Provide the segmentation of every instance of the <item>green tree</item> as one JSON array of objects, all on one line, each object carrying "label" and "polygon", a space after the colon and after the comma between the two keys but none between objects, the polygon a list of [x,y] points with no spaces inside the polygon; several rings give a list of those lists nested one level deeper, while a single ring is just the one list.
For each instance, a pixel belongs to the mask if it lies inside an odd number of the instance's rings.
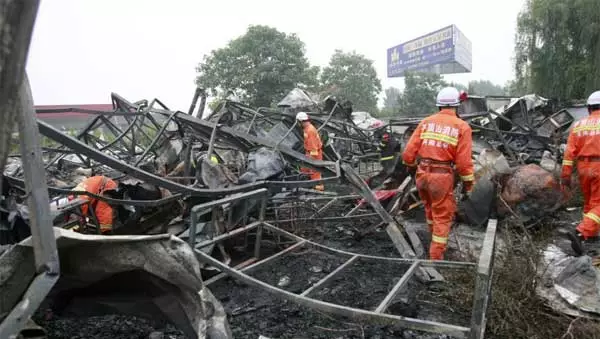
[{"label": "green tree", "polygon": [[385,89],[384,108],[393,109],[395,109],[399,107],[402,93],[398,88],[392,87],[388,87],[390,88]]},{"label": "green tree", "polygon": [[468,87],[468,93],[470,94],[484,96],[501,96],[506,95],[505,89],[501,86],[495,84],[488,80],[479,80],[475,81],[470,81]]},{"label": "green tree", "polygon": [[400,110],[402,115],[410,117],[417,116],[423,116],[428,115],[436,111],[436,96],[440,89],[448,85],[441,76],[441,75],[433,73],[417,73],[407,72],[405,75],[405,88],[400,101]]},{"label": "green tree", "polygon": [[468,87],[460,83],[457,83],[451,82],[447,85],[450,86],[454,87],[459,91],[468,91]]},{"label": "green tree", "polygon": [[398,113],[400,106],[400,102],[402,94],[401,90],[397,88],[393,87],[385,88],[384,106],[379,112],[378,116],[383,117],[387,117],[392,116]]},{"label": "green tree", "polygon": [[600,0],[527,0],[524,8],[518,16],[515,49],[515,61],[516,83],[514,88],[520,91],[535,92],[544,96],[564,100],[584,98],[591,92],[600,88],[600,14]]},{"label": "green tree", "polygon": [[226,47],[214,50],[198,65],[196,84],[210,91],[211,95],[218,96],[227,91],[233,91],[245,102],[256,107],[269,106],[274,102],[281,99],[289,91],[295,87],[308,88],[316,88],[319,69],[315,67],[311,67],[305,55],[304,44],[295,34],[287,34],[266,26],[250,26],[246,34],[231,41]]},{"label": "green tree", "polygon": [[504,91],[507,96],[516,97],[520,97],[526,94],[526,89],[519,87],[520,83],[516,80],[509,80],[504,86]]},{"label": "green tree", "polygon": [[377,95],[382,91],[382,86],[377,74],[372,60],[368,59],[364,56],[355,52],[345,53],[340,50],[336,50],[332,57],[328,66],[324,68],[321,77],[323,87],[333,89],[333,94],[349,100],[353,103],[354,110],[374,113],[378,112],[377,105]]}]

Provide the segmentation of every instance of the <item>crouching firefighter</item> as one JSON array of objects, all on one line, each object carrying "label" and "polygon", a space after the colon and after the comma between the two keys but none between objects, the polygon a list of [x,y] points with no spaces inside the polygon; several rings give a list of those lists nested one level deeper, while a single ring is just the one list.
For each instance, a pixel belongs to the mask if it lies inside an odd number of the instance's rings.
[{"label": "crouching firefighter", "polygon": [[[91,203],[81,205],[83,217],[87,218],[90,212],[88,206],[92,208],[99,225],[101,234],[111,233],[113,229],[113,208],[106,202],[86,195],[82,195],[78,197]],[[105,176],[92,176],[84,180],[73,189],[75,191],[84,191],[101,196],[116,190],[118,189],[118,184],[113,180]],[[75,196],[70,195],[67,199],[71,200],[75,199]]]},{"label": "crouching firefighter", "polygon": [[[323,145],[318,131],[310,121],[306,112],[300,112],[296,115],[296,119],[300,124],[303,130],[303,135],[305,155],[310,158],[317,160],[323,160]],[[321,172],[308,168],[301,168],[301,172],[304,173],[309,174],[311,180],[317,180],[321,179]],[[324,191],[324,184],[319,184],[315,186],[316,190]]]},{"label": "crouching firefighter", "polygon": [[416,171],[416,183],[419,195],[424,205],[427,222],[432,234],[432,239],[429,254],[431,260],[443,260],[446,249],[451,226],[456,210],[456,202],[453,195],[455,174],[455,169],[463,183],[463,194],[469,195],[474,185],[474,176],[472,160],[472,132],[470,126],[458,117],[457,110],[460,103],[458,90],[452,87],[448,87],[441,90],[437,95],[436,106],[440,107],[438,112],[422,120],[412,135],[403,154],[403,163]]},{"label": "crouching firefighter", "polygon": [[[381,185],[385,182],[385,180],[391,177],[400,181],[405,179],[401,177],[405,167],[402,163],[401,159],[401,144],[392,134],[384,130],[382,131],[378,131],[374,134],[379,143],[378,148],[380,164],[382,168],[381,171],[367,180],[368,186],[372,189]],[[372,127],[379,128],[383,126],[382,122],[378,122]]]},{"label": "crouching firefighter", "polygon": [[567,233],[571,241],[573,250],[580,256],[584,252],[582,240],[599,237],[600,229],[600,91],[596,91],[590,95],[587,101],[589,116],[576,122],[570,132],[564,156],[561,177],[561,187],[564,192],[569,192],[571,188],[571,179],[573,167],[576,163],[580,186],[584,197],[583,218],[582,222],[577,226],[575,231]]}]

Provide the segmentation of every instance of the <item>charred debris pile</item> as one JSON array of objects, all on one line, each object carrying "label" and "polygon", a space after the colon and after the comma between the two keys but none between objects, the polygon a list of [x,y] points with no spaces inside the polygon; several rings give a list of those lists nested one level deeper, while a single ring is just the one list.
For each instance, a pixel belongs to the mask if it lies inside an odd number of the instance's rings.
[{"label": "charred debris pile", "polygon": [[[346,337],[380,336],[481,338],[485,326],[496,246],[496,218],[489,218],[495,210],[533,225],[542,215],[558,209],[561,196],[556,179],[568,128],[583,112],[580,107],[556,108],[549,101],[534,94],[520,98],[470,98],[461,105],[461,116],[474,127],[473,148],[478,180],[472,199],[460,203],[461,225],[451,248],[451,261],[435,263],[424,261],[428,239],[420,219],[420,203],[413,181],[406,173],[371,191],[363,181],[380,171],[376,134],[384,130],[395,134],[398,140],[407,140],[420,119],[392,119],[382,127],[371,128],[376,119],[366,112],[353,112],[351,102],[332,97],[318,98],[296,88],[280,101],[278,108],[254,108],[232,100],[224,100],[203,120],[204,99],[195,113],[195,101],[188,113],[171,110],[159,100],[131,102],[112,93],[113,111],[38,109],[38,119],[52,215],[63,272],[57,286],[45,301],[36,320],[52,331],[58,327],[51,319],[80,315],[124,314],[156,319],[176,326],[179,334],[191,337],[251,337],[258,332],[284,337],[302,333],[308,324],[324,328],[313,333],[313,337],[335,337],[345,334],[331,329],[334,324],[360,323]],[[6,277],[0,277],[0,291],[20,294],[15,282],[23,278],[14,267],[31,264],[27,252],[30,234],[23,164],[19,154],[11,154],[3,176],[2,222],[0,228],[0,259],[9,269]],[[118,182],[118,189],[109,195],[86,195],[109,204],[114,210],[113,234],[99,237],[100,226],[95,217],[82,217],[83,208],[94,208],[75,187],[84,179],[98,174]],[[318,161],[304,156],[301,129],[296,125],[295,114],[308,111],[324,143],[324,160]],[[84,129],[70,133],[44,122],[43,114],[73,112],[90,118]],[[467,284],[471,290],[461,299],[454,316],[446,316],[454,294],[446,287],[430,290],[433,282]],[[277,306],[280,314],[308,316],[313,320],[293,325],[297,332],[273,324],[283,320],[273,316],[274,298],[287,300]],[[321,181],[312,181],[300,171],[304,167],[316,169],[324,175]],[[0,315],[10,310],[16,300],[2,304]],[[61,323],[63,335],[77,330]],[[312,189],[320,182],[326,186],[324,192]],[[261,295],[262,303],[246,300]],[[120,299],[129,292],[131,304]],[[93,259],[98,264],[86,266]]]}]

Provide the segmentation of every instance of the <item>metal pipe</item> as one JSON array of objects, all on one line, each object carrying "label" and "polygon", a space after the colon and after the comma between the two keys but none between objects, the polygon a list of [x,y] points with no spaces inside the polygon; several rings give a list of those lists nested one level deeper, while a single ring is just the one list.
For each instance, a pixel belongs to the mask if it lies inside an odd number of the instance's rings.
[{"label": "metal pipe", "polygon": [[258,227],[261,223],[260,221],[257,221],[240,228],[235,229],[230,232],[224,233],[204,242],[200,243],[195,246],[197,249],[209,246],[221,241],[231,238],[242,233],[247,232],[254,229]]},{"label": "metal pipe", "polygon": [[317,131],[320,132],[323,127],[327,124],[333,115],[333,114],[335,110],[338,106],[338,105],[337,101],[331,110],[328,116],[325,120],[321,125]]},{"label": "metal pipe", "polygon": [[298,123],[297,119],[296,121],[295,119],[293,124],[283,137],[275,144],[274,149],[277,150],[278,150],[279,145],[282,143],[293,130],[297,125]]},{"label": "metal pipe", "polygon": [[[136,168],[139,164],[153,148],[163,134],[166,129],[171,121],[175,116],[178,112],[173,112],[169,117],[163,124],[161,128],[157,133],[157,134],[151,142],[150,144],[145,150],[135,163],[134,165]],[[135,144],[133,147],[135,148]]]},{"label": "metal pipe", "polygon": [[205,90],[203,90],[201,94],[200,103],[198,110],[198,111],[195,116],[196,117],[199,119],[202,119],[205,110],[207,98],[207,95]]},{"label": "metal pipe", "polygon": [[348,317],[357,321],[371,320],[380,323],[388,323],[416,330],[425,331],[450,335],[457,338],[466,338],[470,329],[465,327],[436,322],[406,317],[387,314],[380,314],[370,311],[362,310],[313,299],[298,295],[272,286],[268,284],[234,269],[226,265],[204,253],[197,251],[197,255],[204,261],[220,269],[224,272],[236,279],[240,280],[247,284],[268,292],[277,296],[301,305],[325,312]]},{"label": "metal pipe", "polygon": [[390,261],[402,263],[407,263],[411,264],[415,262],[420,262],[421,266],[432,267],[457,268],[471,268],[476,267],[476,263],[470,262],[460,262],[440,260],[412,259],[392,257],[385,257],[361,254],[337,249],[303,238],[279,228],[265,221],[264,225],[265,229],[297,241],[305,240],[307,244],[323,249],[331,253],[335,253],[347,256],[358,256],[361,258]]},{"label": "metal pipe", "polygon": [[393,288],[386,296],[383,300],[374,311],[376,313],[383,313],[388,307],[392,301],[406,286],[411,277],[415,274],[417,269],[420,264],[419,262],[414,262],[397,283]]},{"label": "metal pipe", "polygon": [[194,111],[196,105],[202,90],[201,89],[200,87],[196,87],[193,98],[191,104],[191,105],[188,111],[188,115],[192,115]]},{"label": "metal pipe", "polygon": [[347,267],[349,266],[359,258],[359,257],[355,255],[338,267],[333,271],[300,294],[300,296],[307,296],[314,291],[318,289]]}]

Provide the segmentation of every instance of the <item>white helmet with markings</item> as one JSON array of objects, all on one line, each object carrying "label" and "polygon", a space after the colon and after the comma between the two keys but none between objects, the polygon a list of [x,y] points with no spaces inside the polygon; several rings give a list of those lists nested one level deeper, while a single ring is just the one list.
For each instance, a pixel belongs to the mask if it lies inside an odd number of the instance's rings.
[{"label": "white helmet with markings", "polygon": [[301,121],[305,121],[309,120],[308,114],[304,112],[298,112],[296,116],[296,120]]},{"label": "white helmet with markings", "polygon": [[452,87],[448,87],[441,89],[437,96],[436,102],[436,106],[441,107],[457,107],[460,105],[459,92],[456,88]]},{"label": "white helmet with markings", "polygon": [[590,95],[587,101],[587,106],[600,106],[600,91],[596,91]]}]

